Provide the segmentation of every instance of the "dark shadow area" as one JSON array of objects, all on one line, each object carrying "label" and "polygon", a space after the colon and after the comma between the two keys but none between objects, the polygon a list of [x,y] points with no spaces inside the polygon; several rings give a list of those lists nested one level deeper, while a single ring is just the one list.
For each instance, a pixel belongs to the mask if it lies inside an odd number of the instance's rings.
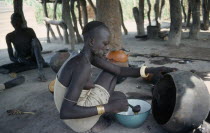
[{"label": "dark shadow area", "polygon": [[158,124],[165,124],[169,120],[173,113],[175,105],[176,99],[176,88],[174,84],[173,79],[168,75],[164,77],[158,85],[157,83],[156,90],[155,92],[154,90],[152,104],[153,115]]}]

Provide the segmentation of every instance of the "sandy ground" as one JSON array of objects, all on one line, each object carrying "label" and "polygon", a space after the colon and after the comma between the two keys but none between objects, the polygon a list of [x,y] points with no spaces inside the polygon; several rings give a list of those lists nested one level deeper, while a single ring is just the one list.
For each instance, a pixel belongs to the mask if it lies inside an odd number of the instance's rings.
[{"label": "sandy ground", "polygon": [[[55,73],[49,68],[44,68],[48,81],[43,83],[36,80],[37,74],[36,75],[37,70],[33,70],[17,74],[26,76],[26,82],[23,84],[14,88],[4,91],[0,95],[0,132],[3,133],[58,133],[73,133],[73,131],[66,126],[59,118],[58,112],[55,107],[52,94],[48,90],[48,83],[55,78]],[[192,69],[201,72],[206,72],[210,71],[210,61],[201,61],[200,59],[210,60],[210,47],[209,32],[201,32],[199,40],[191,40],[187,39],[188,33],[187,29],[183,31],[181,48],[167,46],[167,41],[158,40],[150,41],[142,41],[134,38],[136,31],[136,26],[134,22],[127,21],[126,24],[130,35],[123,36],[124,49],[130,50],[129,54],[135,53],[146,54],[154,54],[162,56],[175,57],[170,59],[173,61],[170,61],[163,62],[164,57],[155,57],[153,58],[149,56],[143,57],[140,56],[136,57],[129,57],[129,61],[136,61],[140,64],[144,63],[150,66],[160,66],[162,65],[170,67],[174,67],[188,71]],[[28,22],[28,26],[33,28],[43,45],[44,50],[52,50],[52,53],[43,55],[46,61],[49,61],[54,52],[59,49],[70,48],[70,45],[64,45],[60,42],[54,41],[54,43],[48,44],[46,42],[46,31],[45,26],[36,24],[34,15],[33,14],[33,8],[26,6],[24,6],[25,15]],[[10,62],[6,49],[5,39],[5,35],[9,32],[13,30],[10,24],[10,15],[12,12],[12,7],[0,2],[0,30],[1,28],[0,37],[0,65]],[[141,97],[151,103],[151,84],[146,83],[139,78],[127,78],[124,82],[116,86],[116,90],[121,91],[128,95],[133,93],[139,93],[145,97]],[[167,133],[154,121],[151,113],[149,117],[146,121],[140,128],[134,129],[129,129],[122,126],[117,123],[113,123],[110,127],[101,133],[128,133],[126,132],[134,133],[138,132],[145,133]],[[31,111],[35,112],[35,115],[29,115],[29,114],[13,116],[8,116],[6,111],[10,109],[20,109],[24,111]],[[4,75],[0,74],[0,80],[2,83],[12,78],[8,75]],[[164,22],[163,30],[168,30],[170,23]],[[179,58],[192,58],[180,65],[179,61],[184,61]],[[78,50],[82,48],[82,44],[77,44],[76,49]],[[192,59],[198,59],[196,60],[190,60]]]}]

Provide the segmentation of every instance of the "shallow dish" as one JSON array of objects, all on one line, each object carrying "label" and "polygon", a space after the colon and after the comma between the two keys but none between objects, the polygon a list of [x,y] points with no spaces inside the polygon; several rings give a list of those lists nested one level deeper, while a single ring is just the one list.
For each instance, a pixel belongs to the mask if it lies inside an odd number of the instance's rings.
[{"label": "shallow dish", "polygon": [[136,128],[140,127],[147,118],[149,115],[151,109],[151,105],[147,102],[142,100],[136,99],[128,99],[128,103],[132,105],[133,106],[140,105],[141,107],[141,111],[137,113],[139,114],[134,114],[131,108],[129,107],[128,111],[126,112],[122,112],[115,114],[115,117],[118,122],[122,125],[129,128]]}]

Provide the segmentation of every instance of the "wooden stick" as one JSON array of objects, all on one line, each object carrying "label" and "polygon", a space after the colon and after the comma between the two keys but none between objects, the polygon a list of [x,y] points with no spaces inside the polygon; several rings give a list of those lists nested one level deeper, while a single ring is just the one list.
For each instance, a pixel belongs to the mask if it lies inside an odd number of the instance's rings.
[{"label": "wooden stick", "polygon": [[[54,20],[58,19],[57,18],[57,17],[56,13],[58,0],[55,0],[54,5],[53,19]],[[59,26],[56,26],[56,28],[58,32],[60,39],[63,40],[63,36],[62,36],[60,31]]]},{"label": "wooden stick", "polygon": [[123,16],[123,12],[120,0],[119,2],[120,11],[121,17],[121,21],[124,32],[125,35],[129,34],[128,33],[128,32],[125,26]]},{"label": "wooden stick", "polygon": [[92,7],[95,14],[96,17],[97,10],[96,12],[96,8],[92,1],[93,0],[88,0],[89,3],[91,7]]},{"label": "wooden stick", "polygon": [[44,20],[47,24],[58,25],[63,29],[64,35],[64,42],[65,44],[69,44],[68,34],[67,30],[67,26],[64,21],[52,20],[46,17],[45,16]]}]

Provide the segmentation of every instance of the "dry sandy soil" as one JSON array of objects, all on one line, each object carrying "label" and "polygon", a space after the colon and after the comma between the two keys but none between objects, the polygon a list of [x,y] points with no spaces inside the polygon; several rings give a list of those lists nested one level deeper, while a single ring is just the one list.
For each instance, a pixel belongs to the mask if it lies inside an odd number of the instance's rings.
[{"label": "dry sandy soil", "polygon": [[[57,133],[73,133],[73,131],[66,126],[59,118],[58,112],[55,107],[52,94],[48,90],[48,85],[50,81],[54,79],[56,74],[49,68],[45,68],[45,73],[48,80],[47,82],[39,82],[36,80],[37,74],[36,75],[37,70],[33,70],[17,74],[20,75],[24,75],[26,79],[25,83],[12,89],[6,90],[0,93],[0,132],[5,133]],[[201,72],[206,72],[210,71],[210,42],[209,38],[210,34],[209,31],[205,32],[201,31],[199,40],[193,40],[187,39],[188,31],[183,29],[182,42],[181,47],[173,47],[167,46],[167,41],[157,40],[149,41],[151,40],[144,41],[134,38],[136,33],[136,26],[134,22],[129,21],[125,23],[130,35],[123,36],[124,49],[130,50],[129,54],[135,53],[144,54],[155,54],[160,56],[173,57],[166,60],[164,57],[153,57],[147,56],[129,57],[129,60],[147,64],[149,66],[162,66],[175,67],[185,71],[194,70]],[[46,43],[46,29],[44,25],[38,25],[35,20],[33,8],[25,5],[24,6],[25,15],[28,22],[28,26],[34,29],[44,48],[44,51],[51,50],[54,52],[43,55],[46,61],[49,61],[51,57],[55,52],[54,51],[71,47],[68,45],[63,45],[62,42],[54,41],[50,44]],[[10,24],[10,16],[12,13],[12,7],[0,2],[0,30],[1,28],[0,37],[0,65],[2,65],[10,62],[6,49],[5,39],[5,35],[13,29]],[[127,78],[127,80],[120,85],[116,86],[116,90],[122,91],[128,95],[132,93],[141,93],[143,99],[144,99],[151,103],[151,84],[145,83],[139,78],[136,79],[132,78]],[[140,128],[132,129],[125,128],[117,123],[113,123],[109,128],[103,131],[103,133],[128,133],[126,132],[134,133],[138,132],[145,133],[167,133],[154,121],[151,113],[147,120]],[[31,111],[35,112],[35,115],[29,115],[29,114],[13,116],[8,116],[6,111],[10,109],[19,109],[25,111]],[[0,80],[2,83],[12,78],[8,75],[4,75],[0,74]],[[163,30],[169,30],[169,23],[165,22],[163,24]],[[181,58],[191,58],[183,64],[180,64]],[[82,44],[77,44],[76,49],[78,50],[82,48]]]}]

